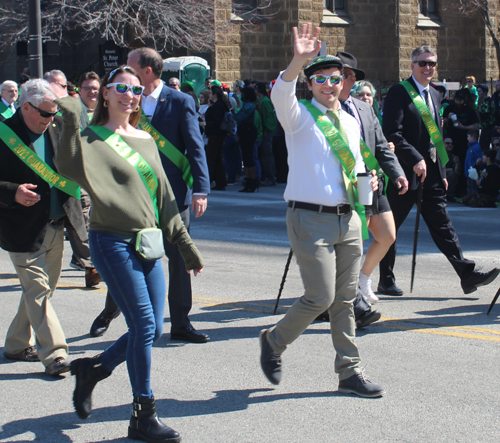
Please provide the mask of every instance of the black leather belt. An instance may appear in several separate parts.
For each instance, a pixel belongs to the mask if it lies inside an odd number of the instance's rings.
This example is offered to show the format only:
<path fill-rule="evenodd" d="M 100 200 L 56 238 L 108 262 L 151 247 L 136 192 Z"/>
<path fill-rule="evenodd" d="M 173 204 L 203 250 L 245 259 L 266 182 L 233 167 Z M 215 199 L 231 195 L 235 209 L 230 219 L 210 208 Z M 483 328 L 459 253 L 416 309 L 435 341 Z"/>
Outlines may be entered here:
<path fill-rule="evenodd" d="M 287 206 L 293 209 L 296 208 L 303 209 L 320 213 L 328 213 L 340 215 L 346 215 L 351 213 L 351 207 L 349 204 L 345 204 L 337 206 L 327 206 L 308 203 L 295 201 L 290 201 Z"/>

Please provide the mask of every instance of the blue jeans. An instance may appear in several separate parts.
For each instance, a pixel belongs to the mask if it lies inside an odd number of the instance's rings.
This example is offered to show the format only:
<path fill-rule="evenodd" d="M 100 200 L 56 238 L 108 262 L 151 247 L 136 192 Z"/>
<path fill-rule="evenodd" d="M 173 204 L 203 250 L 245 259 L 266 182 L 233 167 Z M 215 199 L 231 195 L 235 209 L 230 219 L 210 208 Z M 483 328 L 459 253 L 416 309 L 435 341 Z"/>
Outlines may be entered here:
<path fill-rule="evenodd" d="M 126 360 L 133 393 L 134 397 L 146 397 L 151 398 L 153 394 L 150 386 L 151 352 L 153 342 L 161 337 L 164 319 L 164 313 L 166 294 L 166 288 L 163 268 L 160 260 L 144 262 L 137 258 L 132 247 L 126 242 L 109 235 L 91 230 L 89 234 L 91 257 L 95 267 L 107 285 L 116 303 L 124 315 L 129 330 L 102 353 L 102 365 L 106 371 L 111 372 L 120 364 Z"/>

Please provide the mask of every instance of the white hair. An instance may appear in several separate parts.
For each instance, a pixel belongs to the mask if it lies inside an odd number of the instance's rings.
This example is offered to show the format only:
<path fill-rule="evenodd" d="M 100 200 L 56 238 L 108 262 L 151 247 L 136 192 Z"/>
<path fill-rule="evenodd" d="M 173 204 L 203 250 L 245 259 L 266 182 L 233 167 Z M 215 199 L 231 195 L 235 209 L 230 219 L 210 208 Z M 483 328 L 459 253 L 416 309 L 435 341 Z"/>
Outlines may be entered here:
<path fill-rule="evenodd" d="M 44 75 L 44 79 L 47 80 L 51 77 L 57 75 L 63 76 L 66 81 L 67 81 L 67 79 L 65 75 L 62 71 L 56 69 L 46 72 Z"/>
<path fill-rule="evenodd" d="M 33 79 L 28 81 L 22 85 L 21 93 L 19 101 L 20 106 L 22 107 L 24 103 L 28 102 L 37 107 L 46 101 L 51 102 L 57 98 L 55 94 L 50 90 L 50 84 L 46 80 L 40 79 Z"/>
<path fill-rule="evenodd" d="M 9 87 L 13 87 L 17 89 L 18 88 L 18 84 L 15 81 L 7 80 L 0 85 L 0 91 L 2 91 L 6 88 Z"/>

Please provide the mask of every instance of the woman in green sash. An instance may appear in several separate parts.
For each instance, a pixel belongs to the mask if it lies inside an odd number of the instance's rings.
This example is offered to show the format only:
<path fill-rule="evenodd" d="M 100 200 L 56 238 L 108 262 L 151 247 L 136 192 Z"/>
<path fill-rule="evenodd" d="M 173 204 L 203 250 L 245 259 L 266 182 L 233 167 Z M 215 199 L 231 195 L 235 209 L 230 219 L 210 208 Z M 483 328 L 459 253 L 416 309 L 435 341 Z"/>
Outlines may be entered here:
<path fill-rule="evenodd" d="M 77 377 L 73 400 L 77 414 L 82 418 L 89 418 L 91 411 L 91 393 L 96 384 L 109 376 L 116 366 L 126 361 L 133 393 L 133 410 L 128 433 L 129 437 L 143 441 L 168 442 L 180 442 L 179 434 L 157 419 L 155 402 L 150 384 L 152 343 L 161 336 L 166 295 L 164 274 L 161 259 L 141 260 L 136 253 L 133 243 L 139 231 L 159 227 L 171 243 L 177 243 L 187 266 L 196 276 L 203 266 L 202 259 L 179 216 L 175 199 L 164 172 L 155 142 L 149 134 L 137 128 L 141 112 L 140 104 L 143 88 L 135 71 L 129 67 L 121 67 L 109 73 L 103 80 L 91 126 L 80 133 L 79 128 L 80 102 L 70 97 L 63 97 L 56 100 L 63 113 L 64 126 L 55 160 L 60 171 L 87 191 L 92 201 L 89 238 L 92 260 L 126 319 L 128 331 L 100 355 L 74 360 L 71 364 L 71 373 Z M 54 90 L 60 98 L 65 93 L 53 85 Z M 112 148 L 111 139 L 118 140 Z M 134 165 L 133 159 L 140 159 Z"/>

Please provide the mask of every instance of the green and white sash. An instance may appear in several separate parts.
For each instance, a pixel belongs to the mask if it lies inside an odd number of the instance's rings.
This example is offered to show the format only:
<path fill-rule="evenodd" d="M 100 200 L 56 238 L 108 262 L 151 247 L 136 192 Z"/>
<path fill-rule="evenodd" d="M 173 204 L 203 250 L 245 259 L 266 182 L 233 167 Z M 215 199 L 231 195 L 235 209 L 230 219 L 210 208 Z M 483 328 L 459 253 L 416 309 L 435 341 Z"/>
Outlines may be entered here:
<path fill-rule="evenodd" d="M 339 131 L 335 127 L 329 117 L 324 114 L 307 100 L 299 100 L 312 115 L 317 125 L 325 137 L 333 152 L 341 164 L 348 197 L 351 205 L 357 212 L 362 222 L 362 235 L 364 240 L 369 238 L 366 219 L 365 209 L 364 205 L 359 204 L 358 192 L 356 183 L 357 181 L 355 169 L 356 161 L 350 149 L 347 141 L 343 139 Z"/>
<path fill-rule="evenodd" d="M 140 128 L 150 134 L 155 141 L 159 150 L 177 167 L 181 170 L 183 179 L 188 187 L 192 189 L 193 183 L 193 177 L 191 171 L 189 162 L 186 156 L 182 153 L 157 130 L 153 126 L 142 110 L 139 124 Z"/>
<path fill-rule="evenodd" d="M 0 101 L 0 115 L 6 119 L 7 119 L 13 116 L 14 114 L 14 113 L 11 108 L 5 105 L 1 99 Z"/>
<path fill-rule="evenodd" d="M 0 121 L 0 139 L 7 145 L 18 158 L 26 164 L 29 168 L 50 185 L 51 185 L 73 197 L 79 199 L 81 198 L 80 188 L 77 184 L 57 173 L 31 150 L 18 136 L 15 132 L 4 123 Z"/>
<path fill-rule="evenodd" d="M 434 120 L 430 111 L 422 97 L 407 80 L 401 82 L 401 85 L 405 88 L 419 112 L 433 144 L 436 148 L 438 154 L 441 161 L 442 166 L 445 166 L 449 160 L 440 131 Z"/>
<path fill-rule="evenodd" d="M 372 152 L 366 144 L 364 140 L 361 137 L 360 142 L 360 149 L 363 160 L 369 171 L 374 170 L 378 172 L 380 168 L 379 164 Z"/>
<path fill-rule="evenodd" d="M 158 182 L 156 175 L 151 167 L 141 155 L 135 151 L 124 141 L 120 135 L 103 126 L 89 126 L 88 128 L 95 132 L 99 137 L 132 166 L 136 169 L 144 183 L 150 195 L 155 211 L 157 221 L 159 222 L 157 194 Z"/>

